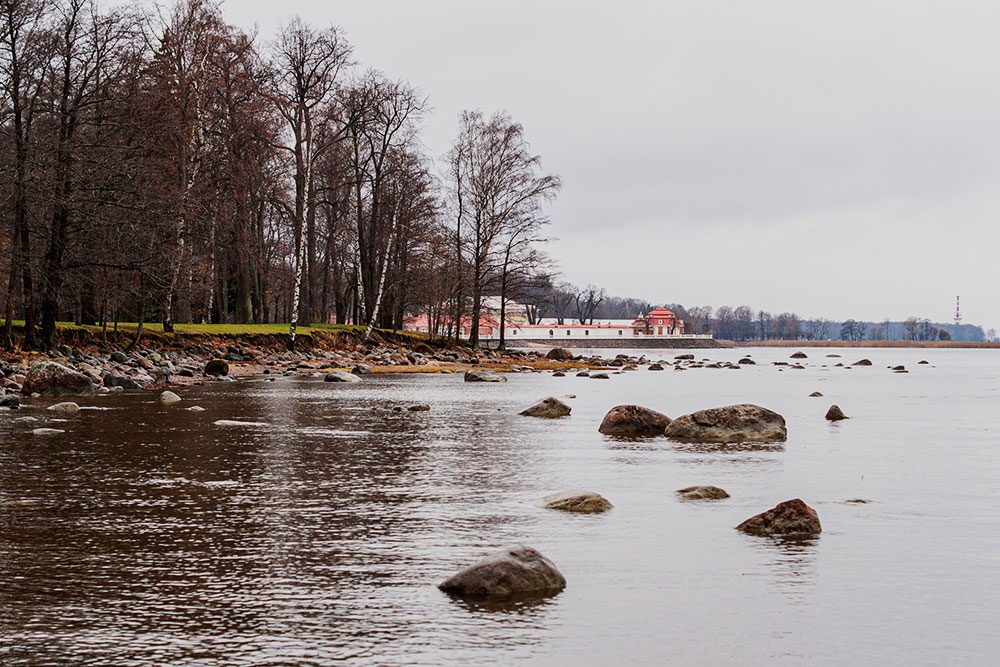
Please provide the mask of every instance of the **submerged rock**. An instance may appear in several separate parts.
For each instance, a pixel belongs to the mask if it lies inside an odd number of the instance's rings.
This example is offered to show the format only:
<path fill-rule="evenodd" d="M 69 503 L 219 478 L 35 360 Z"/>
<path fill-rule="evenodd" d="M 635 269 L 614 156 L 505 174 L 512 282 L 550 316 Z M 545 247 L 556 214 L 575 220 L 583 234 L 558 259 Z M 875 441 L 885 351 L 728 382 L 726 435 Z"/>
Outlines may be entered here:
<path fill-rule="evenodd" d="M 687 353 L 685 354 L 676 355 L 673 359 L 680 360 L 694 360 L 694 354 Z"/>
<path fill-rule="evenodd" d="M 613 508 L 612 503 L 598 493 L 574 490 L 549 495 L 542 498 L 540 503 L 543 508 L 570 512 L 587 513 L 599 513 Z"/>
<path fill-rule="evenodd" d="M 38 428 L 33 430 L 32 429 L 32 434 L 41 436 L 52 435 L 56 435 L 61 434 L 66 432 L 62 429 L 46 428 Z"/>
<path fill-rule="evenodd" d="M 571 413 L 572 408 L 558 399 L 550 396 L 541 400 L 529 407 L 519 413 L 519 415 L 543 418 L 557 418 L 567 416 Z"/>
<path fill-rule="evenodd" d="M 673 439 L 692 442 L 715 442 L 719 443 L 740 442 L 779 442 L 787 439 L 787 431 L 784 418 L 780 414 L 759 406 L 748 404 L 741 404 L 700 411 L 674 419 L 666 429 L 666 435 Z"/>
<path fill-rule="evenodd" d="M 173 392 L 168 390 L 161 393 L 159 399 L 161 403 L 167 404 L 171 404 L 179 402 L 182 400 L 180 396 Z"/>
<path fill-rule="evenodd" d="M 80 412 L 80 406 L 74 402 L 61 402 L 48 407 L 48 410 L 52 411 L 68 413 Z"/>
<path fill-rule="evenodd" d="M 567 586 L 565 578 L 551 561 L 532 548 L 518 546 L 494 552 L 441 583 L 438 588 L 447 593 L 463 596 L 482 597 L 502 597 L 521 594 L 545 594 L 558 592 Z"/>
<path fill-rule="evenodd" d="M 201 412 L 205 411 L 205 408 L 196 405 L 186 408 L 185 409 L 185 410 L 193 412 Z"/>
<path fill-rule="evenodd" d="M 465 382 L 507 382 L 507 376 L 492 371 L 484 370 L 473 370 L 471 369 L 465 372 L 464 379 Z"/>
<path fill-rule="evenodd" d="M 609 373 L 602 371 L 591 373 L 589 377 L 592 379 L 610 379 Z"/>
<path fill-rule="evenodd" d="M 838 406 L 834 404 L 828 410 L 825 416 L 825 419 L 831 421 L 836 421 L 843 420 L 848 418 Z"/>
<path fill-rule="evenodd" d="M 852 364 L 854 366 L 872 366 L 872 362 L 868 359 L 862 359 Z"/>
<path fill-rule="evenodd" d="M 656 436 L 663 435 L 671 421 L 666 415 L 647 408 L 635 405 L 621 405 L 613 408 L 606 414 L 599 427 L 599 432 L 609 435 L 638 436 Z"/>
<path fill-rule="evenodd" d="M 748 519 L 737 526 L 737 530 L 750 534 L 763 536 L 776 535 L 813 535 L 821 533 L 822 529 L 817 512 L 800 499 L 795 499 L 783 502 L 771 509 Z"/>
<path fill-rule="evenodd" d="M 421 412 L 430 410 L 430 406 L 425 404 L 419 404 L 417 405 L 413 405 L 408 408 L 408 411 L 413 412 Z"/>
<path fill-rule="evenodd" d="M 683 498 L 688 499 L 722 499 L 731 497 L 726 491 L 718 487 L 712 486 L 695 486 L 678 490 L 676 493 Z"/>
<path fill-rule="evenodd" d="M 324 382 L 352 383 L 361 382 L 360 377 L 352 373 L 336 370 L 328 372 L 324 377 Z"/>
<path fill-rule="evenodd" d="M 123 390 L 139 390 L 143 389 L 143 386 L 134 380 L 127 377 L 114 375 L 109 373 L 103 377 L 103 383 L 105 387 L 112 388 L 118 387 Z"/>
<path fill-rule="evenodd" d="M 267 426 L 268 424 L 260 422 L 233 420 L 218 420 L 212 423 L 213 426 L 226 427 L 253 426 Z"/>
<path fill-rule="evenodd" d="M 94 386 L 89 378 L 85 375 L 60 364 L 46 361 L 33 364 L 25 377 L 21 391 L 25 394 L 38 394 L 42 396 L 62 396 L 66 395 L 87 396 L 94 395 Z"/>

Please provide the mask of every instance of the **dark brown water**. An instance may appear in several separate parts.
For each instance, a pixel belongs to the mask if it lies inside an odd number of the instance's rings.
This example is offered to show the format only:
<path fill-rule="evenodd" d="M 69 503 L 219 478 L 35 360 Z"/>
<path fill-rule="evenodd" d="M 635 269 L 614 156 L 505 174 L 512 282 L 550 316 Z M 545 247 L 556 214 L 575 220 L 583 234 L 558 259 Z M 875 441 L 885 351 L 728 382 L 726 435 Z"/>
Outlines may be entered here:
<path fill-rule="evenodd" d="M 761 365 L 740 370 L 636 371 L 601 380 L 533 374 L 512 376 L 507 384 L 465 384 L 460 376 L 373 376 L 354 386 L 288 378 L 182 389 L 180 405 L 162 406 L 149 394 L 88 399 L 82 412 L 56 424 L 44 401 L 0 416 L 0 665 L 309 665 L 354 664 L 780 664 L 995 665 L 1000 647 L 1000 355 L 993 351 L 847 350 L 843 361 L 868 356 L 873 368 L 821 369 L 827 350 L 810 350 L 807 370 L 777 370 L 766 362 L 787 357 L 791 350 L 752 350 Z M 784 413 L 790 430 L 787 444 L 767 447 L 700 447 L 659 440 L 621 442 L 596 433 L 605 410 L 632 401 L 673 415 L 746 400 Z M 564 593 L 533 603 L 486 605 L 452 599 L 434 588 L 445 577 L 494 548 L 520 543 L 535 547 L 554 560 L 570 582 Z M 818 509 L 825 533 L 811 541 L 790 542 L 745 536 L 732 527 L 749 516 L 796 496 Z M 544 494 L 571 488 L 599 491 L 617 506 L 602 516 L 575 516 L 538 509 L 530 503 Z M 517 411 L 540 397 L 576 393 L 571 418 L 550 422 L 517 416 Z M 715 502 L 678 501 L 673 490 L 703 482 L 724 487 L 733 498 Z M 853 418 L 835 425 L 822 419 L 832 402 Z M 30 429 L 43 425 L 66 429 L 63 436 L 31 436 Z M 218 418 L 260 422 L 257 426 L 214 428 Z M 388 407 L 430 403 L 432 411 L 393 413 Z M 717 351 L 712 358 L 737 359 L 741 351 Z M 885 369 L 899 362 L 912 371 L 902 376 Z M 32 415 L 42 422 L 12 424 L 12 418 Z M 871 504 L 843 504 L 850 498 L 872 499 Z"/>

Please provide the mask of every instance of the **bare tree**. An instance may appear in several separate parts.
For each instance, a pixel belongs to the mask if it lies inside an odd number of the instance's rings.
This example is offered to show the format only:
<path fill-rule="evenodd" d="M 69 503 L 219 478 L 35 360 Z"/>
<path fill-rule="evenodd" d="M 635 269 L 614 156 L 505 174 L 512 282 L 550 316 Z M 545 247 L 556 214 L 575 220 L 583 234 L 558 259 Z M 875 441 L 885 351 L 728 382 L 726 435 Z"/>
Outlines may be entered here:
<path fill-rule="evenodd" d="M 487 120 L 480 111 L 462 113 L 459 134 L 449 155 L 452 193 L 457 197 L 460 191 L 468 222 L 466 226 L 468 243 L 471 255 L 472 309 L 470 341 L 473 347 L 478 347 L 482 302 L 485 287 L 496 269 L 497 242 L 509 230 L 531 219 L 540 220 L 542 203 L 554 197 L 561 184 L 557 176 L 540 174 L 540 158 L 530 152 L 522 127 L 505 112 L 497 112 Z"/>
<path fill-rule="evenodd" d="M 293 220 L 295 245 L 294 282 L 289 332 L 289 347 L 294 350 L 297 325 L 299 321 L 304 269 L 306 262 L 306 241 L 304 237 L 306 217 L 311 205 L 310 198 L 314 165 L 323 151 L 340 139 L 340 132 L 328 133 L 323 143 L 316 143 L 321 108 L 331 101 L 336 92 L 342 71 L 350 65 L 351 48 L 338 30 L 332 27 L 319 32 L 296 17 L 281 29 L 274 44 L 272 65 L 274 76 L 271 89 L 272 97 L 291 134 L 291 141 L 281 147 L 293 154 L 295 191 Z"/>

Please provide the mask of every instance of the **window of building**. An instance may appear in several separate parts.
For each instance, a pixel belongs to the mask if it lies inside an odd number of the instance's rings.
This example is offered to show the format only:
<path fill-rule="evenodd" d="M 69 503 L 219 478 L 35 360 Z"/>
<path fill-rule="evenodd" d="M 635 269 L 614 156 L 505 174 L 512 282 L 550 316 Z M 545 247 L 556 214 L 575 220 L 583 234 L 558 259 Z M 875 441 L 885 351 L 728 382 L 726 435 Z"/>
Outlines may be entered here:
<path fill-rule="evenodd" d="M 589 335 L 589 330 L 585 330 L 585 335 Z"/>
<path fill-rule="evenodd" d="M 568 331 L 567 329 L 566 334 L 568 337 L 571 333 L 571 331 L 569 330 Z"/>
<path fill-rule="evenodd" d="M 621 336 L 622 334 L 622 330 L 618 330 L 618 335 Z"/>
<path fill-rule="evenodd" d="M 553 330 L 549 330 L 548 334 L 551 336 L 555 335 L 554 334 Z"/>

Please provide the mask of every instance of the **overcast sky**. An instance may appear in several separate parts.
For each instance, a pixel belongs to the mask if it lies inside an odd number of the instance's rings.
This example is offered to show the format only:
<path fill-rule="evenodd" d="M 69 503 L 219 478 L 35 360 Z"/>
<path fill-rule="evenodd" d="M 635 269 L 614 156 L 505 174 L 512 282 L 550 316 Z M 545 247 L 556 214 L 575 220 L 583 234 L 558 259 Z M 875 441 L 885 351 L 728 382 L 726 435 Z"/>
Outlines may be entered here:
<path fill-rule="evenodd" d="M 446 153 L 462 109 L 507 110 L 520 122 L 545 169 L 561 176 L 565 186 L 551 210 L 553 242 L 550 247 L 567 281 L 604 286 L 613 294 L 688 305 L 740 305 L 834 319 L 903 319 L 912 315 L 950 322 L 956 295 L 961 295 L 965 321 L 1000 328 L 997 264 L 1000 200 L 1000 2 L 839 0 L 623 1 L 437 1 L 225 0 L 228 20 L 249 29 L 257 25 L 263 43 L 294 13 L 319 26 L 342 26 L 360 62 L 421 88 L 434 108 L 425 123 L 424 141 L 434 157 Z"/>

